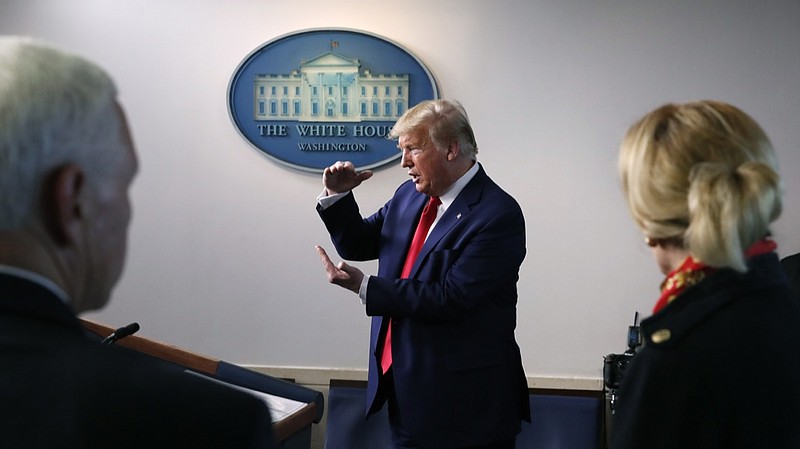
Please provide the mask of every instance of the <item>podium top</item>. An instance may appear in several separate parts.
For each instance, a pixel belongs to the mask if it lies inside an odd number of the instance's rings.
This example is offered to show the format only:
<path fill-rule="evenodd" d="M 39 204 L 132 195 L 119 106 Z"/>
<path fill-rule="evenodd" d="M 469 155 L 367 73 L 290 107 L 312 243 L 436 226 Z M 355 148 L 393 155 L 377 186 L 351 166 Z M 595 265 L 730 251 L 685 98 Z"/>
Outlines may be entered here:
<path fill-rule="evenodd" d="M 223 361 L 189 351 L 173 345 L 137 335 L 131 335 L 116 341 L 116 345 L 152 356 L 181 366 L 192 372 L 198 373 L 214 381 L 224 383 L 232 387 L 260 397 L 269 406 L 273 421 L 273 429 L 276 439 L 281 442 L 312 423 L 320 423 L 324 410 L 324 399 L 320 392 L 257 372 Z M 84 328 L 102 339 L 116 330 L 100 322 L 79 318 Z"/>

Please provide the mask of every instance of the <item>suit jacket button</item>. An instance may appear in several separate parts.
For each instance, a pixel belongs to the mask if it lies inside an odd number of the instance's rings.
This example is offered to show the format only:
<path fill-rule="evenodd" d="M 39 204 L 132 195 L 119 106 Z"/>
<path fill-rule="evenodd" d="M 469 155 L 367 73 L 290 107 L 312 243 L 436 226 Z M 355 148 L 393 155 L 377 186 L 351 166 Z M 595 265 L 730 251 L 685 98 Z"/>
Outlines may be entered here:
<path fill-rule="evenodd" d="M 671 331 L 668 329 L 661 329 L 654 332 L 651 336 L 651 341 L 656 344 L 663 343 L 667 341 L 671 338 Z"/>

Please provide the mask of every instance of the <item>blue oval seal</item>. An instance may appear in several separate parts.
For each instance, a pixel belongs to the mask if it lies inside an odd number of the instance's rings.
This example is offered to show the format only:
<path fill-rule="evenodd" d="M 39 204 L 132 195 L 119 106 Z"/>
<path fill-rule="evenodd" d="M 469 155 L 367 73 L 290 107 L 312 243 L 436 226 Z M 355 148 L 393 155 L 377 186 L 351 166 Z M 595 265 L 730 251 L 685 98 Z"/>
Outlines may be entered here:
<path fill-rule="evenodd" d="M 409 108 L 424 100 L 438 98 L 437 85 L 429 70 L 418 58 L 397 44 L 376 35 L 348 29 L 313 29 L 284 35 L 266 43 L 249 54 L 236 69 L 228 88 L 228 104 L 230 117 L 240 134 L 253 146 L 271 160 L 298 170 L 320 173 L 338 160 L 351 160 L 360 170 L 382 166 L 400 157 L 395 143 L 385 138 L 396 120 Z"/>

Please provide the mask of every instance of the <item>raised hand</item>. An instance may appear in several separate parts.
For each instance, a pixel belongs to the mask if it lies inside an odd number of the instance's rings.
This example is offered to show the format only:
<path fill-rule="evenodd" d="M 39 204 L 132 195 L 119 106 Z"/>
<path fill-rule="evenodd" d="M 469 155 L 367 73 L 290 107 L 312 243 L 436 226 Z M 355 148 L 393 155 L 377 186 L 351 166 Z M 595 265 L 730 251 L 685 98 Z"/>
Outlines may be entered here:
<path fill-rule="evenodd" d="M 352 291 L 358 293 L 364 276 L 363 272 L 357 268 L 349 265 L 342 261 L 337 265 L 334 264 L 323 248 L 318 245 L 314 247 L 317 250 L 330 283 L 337 285 Z"/>
<path fill-rule="evenodd" d="M 354 165 L 349 161 L 339 161 L 334 164 L 326 168 L 323 172 L 323 185 L 329 194 L 335 194 L 349 191 L 360 185 L 364 181 L 372 177 L 373 172 L 369 170 L 365 170 L 360 172 L 356 171 Z"/>

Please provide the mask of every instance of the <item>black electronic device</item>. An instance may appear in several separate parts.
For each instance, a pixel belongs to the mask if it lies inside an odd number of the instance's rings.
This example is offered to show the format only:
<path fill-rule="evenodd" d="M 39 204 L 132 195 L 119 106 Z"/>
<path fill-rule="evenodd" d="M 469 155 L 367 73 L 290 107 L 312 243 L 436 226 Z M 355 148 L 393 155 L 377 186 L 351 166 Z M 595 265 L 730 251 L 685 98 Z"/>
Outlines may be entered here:
<path fill-rule="evenodd" d="M 604 387 L 610 398 L 610 405 L 611 413 L 614 413 L 617 396 L 617 390 L 626 374 L 629 365 L 642 343 L 641 329 L 639 325 L 639 315 L 636 311 L 633 325 L 628 327 L 627 340 L 627 344 L 628 348 L 621 354 L 612 353 L 605 356 L 604 360 L 603 375 Z"/>

